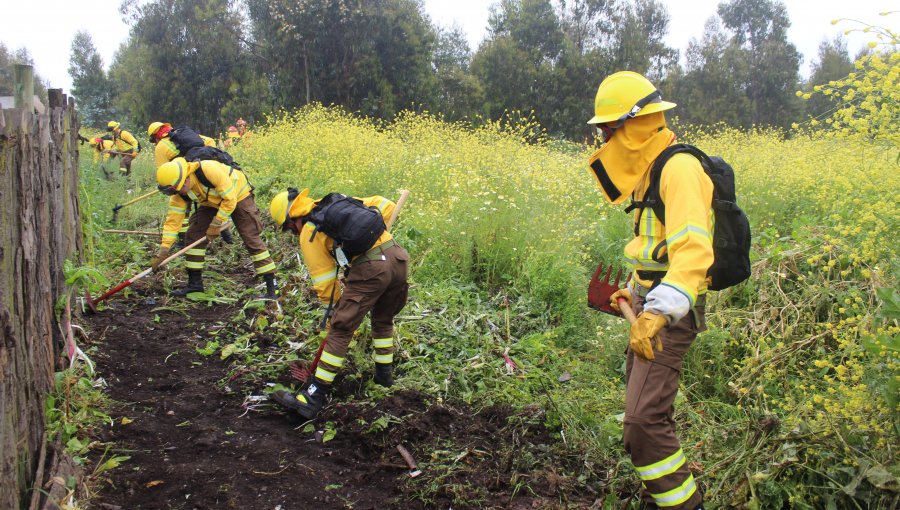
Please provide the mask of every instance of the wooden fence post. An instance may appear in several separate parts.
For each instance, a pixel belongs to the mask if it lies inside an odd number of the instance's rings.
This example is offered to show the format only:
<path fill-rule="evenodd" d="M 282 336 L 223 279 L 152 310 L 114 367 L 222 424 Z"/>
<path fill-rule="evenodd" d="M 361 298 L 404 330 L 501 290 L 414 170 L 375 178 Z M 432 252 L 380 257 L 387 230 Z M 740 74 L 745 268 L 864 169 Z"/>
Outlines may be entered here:
<path fill-rule="evenodd" d="M 28 112 L 34 112 L 34 93 L 33 70 L 32 65 L 20 64 L 16 64 L 14 68 L 14 107 L 23 109 Z"/>

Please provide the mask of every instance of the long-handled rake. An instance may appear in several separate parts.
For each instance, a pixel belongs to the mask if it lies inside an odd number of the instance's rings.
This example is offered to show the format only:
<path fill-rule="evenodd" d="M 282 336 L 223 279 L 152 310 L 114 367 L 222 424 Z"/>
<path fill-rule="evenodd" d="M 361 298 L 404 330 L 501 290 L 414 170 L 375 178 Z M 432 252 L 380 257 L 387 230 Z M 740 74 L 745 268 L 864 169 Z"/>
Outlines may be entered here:
<path fill-rule="evenodd" d="M 84 298 L 87 305 L 91 312 L 96 312 L 96 304 L 108 298 L 124 289 L 153 272 L 153 268 L 151 267 L 122 282 L 94 300 L 86 289 Z M 178 257 L 205 241 L 208 238 L 204 236 L 165 259 L 160 263 L 159 267 L 163 267 L 171 261 Z M 225 224 L 225 228 L 231 225 L 231 221 Z"/>
<path fill-rule="evenodd" d="M 116 223 L 117 219 L 118 212 L 123 208 L 150 197 L 158 193 L 158 190 L 154 190 L 150 192 L 133 199 L 121 205 L 117 204 L 112 208 L 113 214 L 112 219 L 112 223 Z"/>
<path fill-rule="evenodd" d="M 636 322 L 636 317 L 625 299 L 621 297 L 617 299 L 621 312 L 618 312 L 611 307 L 610 303 L 610 299 L 615 292 L 621 289 L 620 284 L 622 273 L 622 268 L 618 270 L 614 283 L 609 283 L 613 269 L 612 263 L 607 267 L 601 262 L 598 266 L 589 284 L 588 291 L 588 303 L 590 307 L 602 312 L 617 316 L 623 316 L 631 323 Z M 607 271 L 602 281 L 600 276 L 604 269 Z M 630 274 L 625 282 L 626 286 L 630 278 Z"/>
<path fill-rule="evenodd" d="M 290 370 L 292 377 L 304 384 L 314 375 L 325 346 L 327 335 L 324 335 L 312 364 L 306 365 L 300 362 L 296 362 L 290 366 Z M 389 231 L 397 218 L 401 209 L 407 200 L 410 193 L 409 190 L 400 190 L 400 195 L 389 219 L 386 223 L 386 230 Z M 330 307 L 322 321 L 322 329 L 326 325 L 332 309 Z M 336 280 L 335 285 L 340 284 Z"/>

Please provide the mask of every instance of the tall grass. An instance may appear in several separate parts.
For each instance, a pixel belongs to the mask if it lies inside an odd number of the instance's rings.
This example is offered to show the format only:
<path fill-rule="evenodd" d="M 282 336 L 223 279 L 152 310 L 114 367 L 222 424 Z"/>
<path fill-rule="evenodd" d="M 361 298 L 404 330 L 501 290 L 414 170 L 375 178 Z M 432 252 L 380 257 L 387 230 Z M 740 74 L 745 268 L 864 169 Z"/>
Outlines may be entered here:
<path fill-rule="evenodd" d="M 256 187 L 258 206 L 265 212 L 270 197 L 288 186 L 309 187 L 314 198 L 334 190 L 362 197 L 377 194 L 393 197 L 401 187 L 413 191 L 394 233 L 412 255 L 412 301 L 399 318 L 402 384 L 478 406 L 499 401 L 521 407 L 541 405 L 563 444 L 584 458 L 584 468 L 573 476 L 607 494 L 637 486 L 620 445 L 626 324 L 586 308 L 586 284 L 598 262 L 624 265 L 621 249 L 631 234 L 631 217 L 604 203 L 586 167 L 588 147 L 532 142 L 533 126 L 526 122 L 477 128 L 443 123 L 428 115 L 408 113 L 387 125 L 317 105 L 274 117 L 233 153 Z M 739 200 L 751 219 L 754 235 L 754 273 L 749 283 L 712 296 L 708 317 L 710 331 L 700 336 L 688 355 L 676 408 L 682 437 L 696 472 L 713 501 L 769 508 L 896 504 L 898 428 L 897 256 L 892 240 L 900 215 L 894 191 L 900 187 L 895 155 L 859 140 L 843 142 L 802 135 L 789 139 L 768 130 L 745 132 L 722 129 L 682 132 L 682 138 L 730 161 L 737 171 Z M 122 215 L 124 224 L 159 224 L 165 206 L 148 200 Z M 271 250 L 284 268 L 293 262 L 294 240 L 267 234 Z M 97 181 L 95 202 L 110 202 L 122 185 Z M 125 241 L 120 241 L 130 260 L 146 260 Z M 508 370 L 502 355 L 506 347 L 519 369 Z"/>

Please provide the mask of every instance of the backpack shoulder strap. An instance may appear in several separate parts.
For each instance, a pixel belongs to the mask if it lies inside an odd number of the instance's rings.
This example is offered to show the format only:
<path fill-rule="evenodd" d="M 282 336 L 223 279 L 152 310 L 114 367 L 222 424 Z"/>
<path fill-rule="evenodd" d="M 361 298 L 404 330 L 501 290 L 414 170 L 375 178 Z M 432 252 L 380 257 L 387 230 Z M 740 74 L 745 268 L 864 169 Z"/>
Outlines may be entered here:
<path fill-rule="evenodd" d="M 200 183 L 208 189 L 208 190 L 213 187 L 212 183 L 208 180 L 203 172 L 202 166 L 200 166 L 194 173 Z"/>
<path fill-rule="evenodd" d="M 663 168 L 670 158 L 676 153 L 689 151 L 692 146 L 685 144 L 675 144 L 667 147 L 660 153 L 654 161 L 651 167 L 648 187 L 641 201 L 632 199 L 631 203 L 625 210 L 626 214 L 635 209 L 640 209 L 639 215 L 635 225 L 635 235 L 638 236 L 638 226 L 640 223 L 643 209 L 650 207 L 661 222 L 665 225 L 665 212 L 664 205 L 659 194 L 660 181 Z"/>

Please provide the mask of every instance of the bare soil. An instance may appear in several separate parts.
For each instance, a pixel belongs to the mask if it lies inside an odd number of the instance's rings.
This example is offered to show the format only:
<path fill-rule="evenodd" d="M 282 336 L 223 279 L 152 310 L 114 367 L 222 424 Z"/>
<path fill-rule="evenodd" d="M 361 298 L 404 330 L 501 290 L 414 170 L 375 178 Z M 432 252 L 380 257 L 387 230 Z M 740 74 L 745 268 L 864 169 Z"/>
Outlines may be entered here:
<path fill-rule="evenodd" d="M 309 428 L 299 416 L 267 403 L 246 408 L 245 395 L 262 393 L 262 387 L 244 388 L 240 377 L 228 381 L 228 365 L 216 355 L 203 357 L 195 349 L 206 344 L 205 330 L 223 318 L 241 311 L 233 306 L 197 304 L 187 316 L 160 309 L 148 299 L 162 300 L 161 290 L 142 288 L 128 298 L 113 298 L 109 308 L 87 319 L 101 352 L 97 357 L 99 375 L 108 383 L 108 394 L 116 403 L 111 414 L 116 424 L 101 431 L 98 440 L 112 446 L 105 455 L 128 455 L 132 458 L 99 479 L 89 507 L 105 509 L 340 509 L 591 508 L 598 496 L 565 474 L 577 469 L 578 460 L 559 455 L 559 442 L 542 424 L 542 412 L 538 407 L 517 413 L 501 405 L 475 409 L 443 402 L 420 392 L 402 389 L 402 382 L 379 402 L 372 402 L 360 387 L 337 380 L 334 397 Z M 422 475 L 413 478 L 395 446 L 404 445 L 418 462 Z M 317 441 L 315 432 L 325 429 L 330 422 L 338 433 L 328 442 Z M 391 418 L 385 428 L 372 425 L 384 416 Z M 94 465 L 101 459 L 102 448 L 94 449 Z"/>

